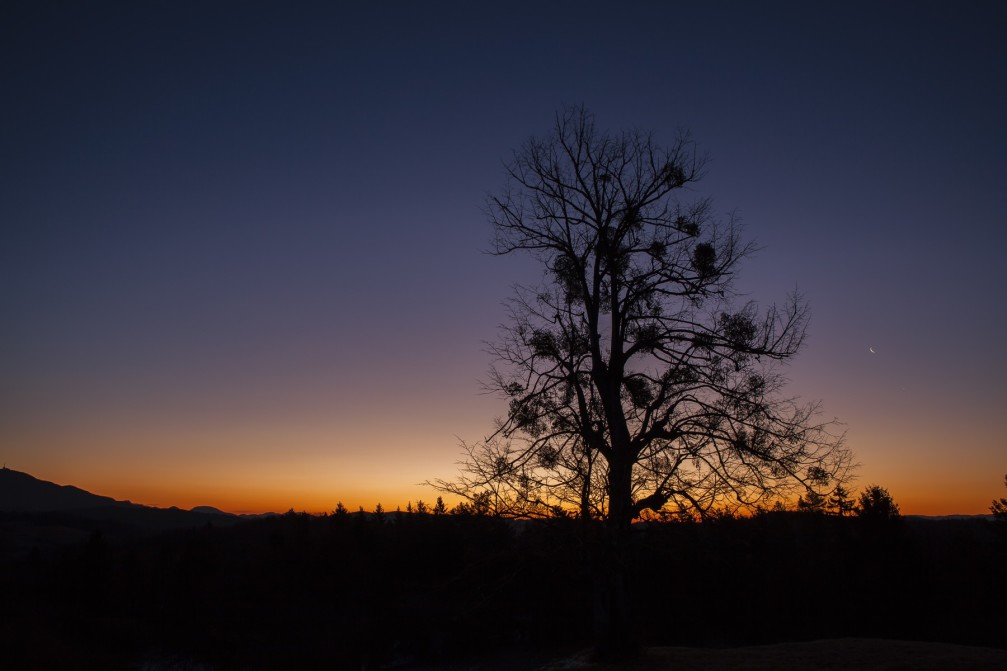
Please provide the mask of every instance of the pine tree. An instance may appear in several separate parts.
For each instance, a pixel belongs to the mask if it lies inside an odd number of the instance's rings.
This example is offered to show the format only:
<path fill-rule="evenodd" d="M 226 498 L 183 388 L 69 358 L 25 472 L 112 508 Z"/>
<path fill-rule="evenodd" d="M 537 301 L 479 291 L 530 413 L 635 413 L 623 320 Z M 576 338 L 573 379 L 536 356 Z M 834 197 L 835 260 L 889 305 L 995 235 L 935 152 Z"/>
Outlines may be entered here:
<path fill-rule="evenodd" d="M 852 514 L 855 510 L 855 503 L 842 485 L 837 485 L 828 501 L 828 508 L 836 515 L 842 517 Z"/>

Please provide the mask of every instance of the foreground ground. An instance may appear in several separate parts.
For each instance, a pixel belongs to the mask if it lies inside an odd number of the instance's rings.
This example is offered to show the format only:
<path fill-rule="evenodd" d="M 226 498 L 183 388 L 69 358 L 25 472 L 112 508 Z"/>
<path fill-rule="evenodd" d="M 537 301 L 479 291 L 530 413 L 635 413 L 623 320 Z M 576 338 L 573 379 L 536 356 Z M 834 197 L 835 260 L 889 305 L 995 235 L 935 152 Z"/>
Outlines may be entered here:
<path fill-rule="evenodd" d="M 513 652 L 480 659 L 471 659 L 446 665 L 409 666 L 410 671 L 759 671 L 955 671 L 990 671 L 1007 669 L 1007 650 L 950 644 L 876 639 L 835 639 L 815 641 L 729 648 L 653 647 L 646 649 L 639 661 L 633 664 L 609 664 L 593 662 L 587 652 L 557 655 L 558 659 L 551 661 L 540 653 Z"/>
<path fill-rule="evenodd" d="M 590 644 L 593 606 L 592 572 L 581 525 L 567 519 L 517 524 L 507 520 L 459 515 L 289 514 L 239 523 L 141 534 L 116 521 L 27 515 L 0 517 L 0 645 L 3 669 L 94 669 L 104 671 L 248 670 L 547 671 L 606 671 L 635 667 L 594 665 L 580 652 Z M 634 530 L 629 583 L 638 638 L 651 646 L 635 669 L 1007 669 L 1007 575 L 1002 568 L 1007 551 L 1007 529 L 986 520 L 876 522 L 797 513 L 767 514 L 755 518 L 643 525 Z M 19 544 L 24 528 L 70 530 L 79 536 L 60 543 Z"/>
<path fill-rule="evenodd" d="M 676 647 L 649 648 L 640 663 L 631 667 L 597 664 L 586 661 L 586 655 L 550 665 L 549 671 L 606 671 L 629 668 L 645 671 L 711 671 L 715 670 L 732 671 L 847 671 L 905 671 L 984 670 L 1007 669 L 1007 650 L 946 644 L 868 639 L 841 639 L 723 649 L 711 649 Z"/>

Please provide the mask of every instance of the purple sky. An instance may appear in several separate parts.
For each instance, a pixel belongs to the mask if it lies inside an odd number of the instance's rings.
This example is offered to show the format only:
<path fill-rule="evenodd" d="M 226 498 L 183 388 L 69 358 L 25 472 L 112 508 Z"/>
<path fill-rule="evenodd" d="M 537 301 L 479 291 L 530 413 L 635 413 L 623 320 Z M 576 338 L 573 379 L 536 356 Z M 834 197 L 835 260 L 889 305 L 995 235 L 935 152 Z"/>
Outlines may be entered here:
<path fill-rule="evenodd" d="M 530 135 L 545 133 L 562 105 L 585 103 L 605 128 L 649 128 L 668 141 L 683 127 L 712 158 L 702 187 L 725 213 L 736 209 L 762 250 L 746 265 L 739 285 L 761 301 L 781 300 L 796 287 L 810 298 L 813 314 L 807 350 L 790 368 L 793 394 L 822 401 L 825 413 L 842 419 L 862 467 L 859 484 L 886 485 L 906 512 L 984 512 L 1007 472 L 1007 305 L 1002 257 L 1007 250 L 1007 46 L 1007 10 L 994 2 L 782 3 L 356 3 L 175 2 L 55 3 L 5 2 L 0 10 L 0 222 L 0 455 L 9 467 L 145 504 L 326 510 L 340 500 L 369 507 L 437 496 L 415 483 L 452 474 L 460 439 L 478 440 L 505 403 L 480 394 L 479 382 L 490 362 L 481 343 L 494 337 L 511 283 L 537 276 L 531 262 L 484 256 L 490 234 L 481 203 L 503 184 L 502 161 Z"/>

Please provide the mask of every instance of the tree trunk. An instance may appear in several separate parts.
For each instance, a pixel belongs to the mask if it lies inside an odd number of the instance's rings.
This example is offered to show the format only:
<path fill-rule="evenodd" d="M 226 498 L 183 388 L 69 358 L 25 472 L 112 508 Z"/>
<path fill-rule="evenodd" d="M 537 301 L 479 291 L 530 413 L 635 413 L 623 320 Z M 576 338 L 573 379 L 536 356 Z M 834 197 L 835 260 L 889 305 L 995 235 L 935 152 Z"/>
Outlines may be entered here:
<path fill-rule="evenodd" d="M 609 513 L 599 536 L 594 539 L 594 553 L 593 562 L 595 590 L 594 611 L 595 643 L 596 653 L 599 658 L 609 660 L 624 660 L 634 658 L 639 649 L 632 620 L 627 580 L 629 567 L 632 513 L 631 482 L 632 463 L 622 463 L 614 459 L 610 465 L 609 480 Z"/>

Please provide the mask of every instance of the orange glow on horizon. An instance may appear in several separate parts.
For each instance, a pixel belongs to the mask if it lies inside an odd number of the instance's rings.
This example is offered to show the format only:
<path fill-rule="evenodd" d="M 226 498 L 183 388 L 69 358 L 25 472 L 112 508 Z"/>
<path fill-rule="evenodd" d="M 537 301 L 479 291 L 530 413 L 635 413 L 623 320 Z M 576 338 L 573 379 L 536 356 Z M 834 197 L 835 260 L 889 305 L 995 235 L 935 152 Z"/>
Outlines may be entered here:
<path fill-rule="evenodd" d="M 457 471 L 458 439 L 441 426 L 458 426 L 460 436 L 479 437 L 486 424 L 480 419 L 464 421 L 461 417 L 486 417 L 496 402 L 482 400 L 487 406 L 422 422 L 413 421 L 378 429 L 372 418 L 360 416 L 354 421 L 269 418 L 254 422 L 205 424 L 166 431 L 159 422 L 49 425 L 9 434 L 7 444 L 25 447 L 5 453 L 6 466 L 61 485 L 73 485 L 94 493 L 150 506 L 188 508 L 204 505 L 235 513 L 285 512 L 290 509 L 314 513 L 331 512 L 340 501 L 350 510 L 372 510 L 379 501 L 387 511 L 421 500 L 431 505 L 440 493 L 419 483 L 436 477 L 451 478 Z M 886 487 L 905 515 L 987 514 L 992 499 L 1005 495 L 1002 476 L 1007 469 L 991 432 L 969 427 L 970 435 L 934 430 L 916 436 L 910 423 L 891 419 L 858 423 L 848 437 L 862 466 L 847 488 L 854 498 L 869 484 Z M 965 465 L 944 446 L 963 440 L 975 446 L 973 460 Z"/>
<path fill-rule="evenodd" d="M 226 487 L 204 483 L 198 486 L 186 485 L 180 486 L 169 483 L 122 483 L 100 478 L 87 478 L 76 481 L 54 481 L 58 484 L 72 484 L 93 493 L 152 507 L 190 509 L 197 506 L 209 506 L 235 514 L 283 513 L 289 510 L 314 514 L 331 513 L 340 502 L 352 513 L 360 508 L 372 512 L 379 502 L 386 512 L 394 512 L 398 506 L 404 512 L 410 503 L 414 506 L 421 500 L 431 507 L 440 495 L 450 510 L 462 499 L 420 485 L 399 488 L 347 487 L 332 489 L 295 489 L 285 490 L 274 487 L 234 486 Z M 966 488 L 941 492 L 939 498 L 922 488 L 916 489 L 886 487 L 904 515 L 988 515 L 991 500 L 1004 494 L 992 489 L 988 496 Z M 858 497 L 862 487 L 852 489 L 853 498 Z M 42 479 L 50 478 L 33 474 Z"/>

